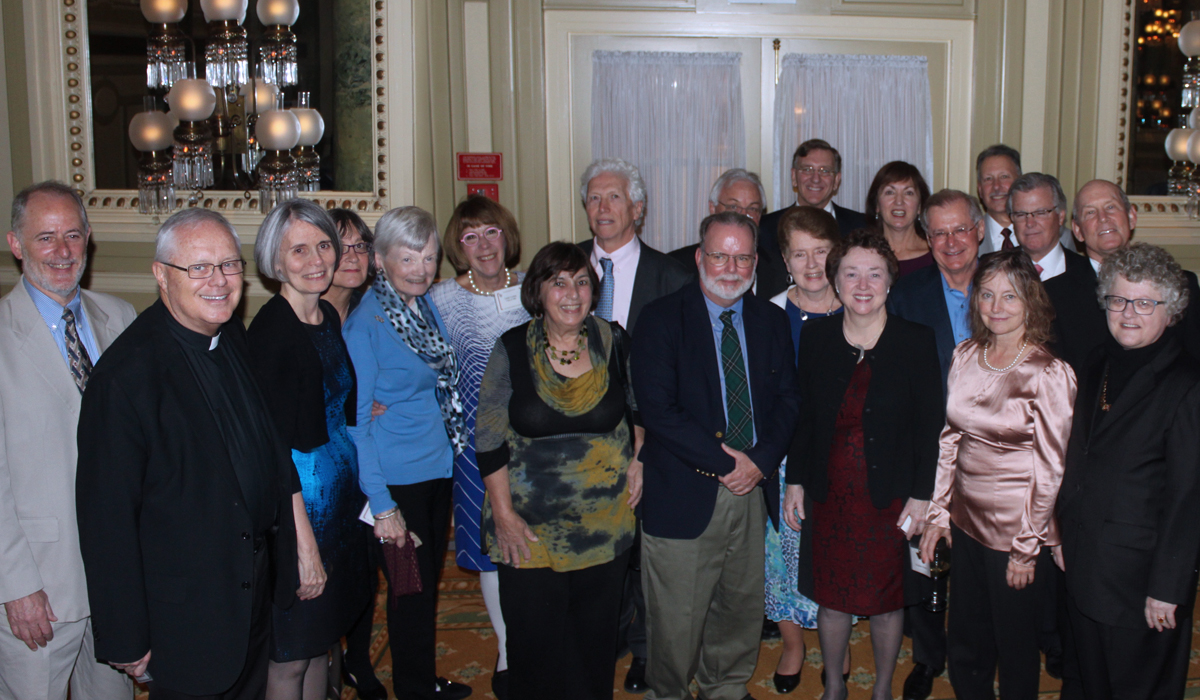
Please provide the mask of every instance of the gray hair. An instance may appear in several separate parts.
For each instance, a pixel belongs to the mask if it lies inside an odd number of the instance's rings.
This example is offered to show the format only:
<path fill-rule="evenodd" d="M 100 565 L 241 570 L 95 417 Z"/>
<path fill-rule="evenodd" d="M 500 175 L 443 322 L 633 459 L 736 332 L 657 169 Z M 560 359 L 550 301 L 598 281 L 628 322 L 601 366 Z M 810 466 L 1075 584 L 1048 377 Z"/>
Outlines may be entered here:
<path fill-rule="evenodd" d="M 416 251 L 422 251 L 432 238 L 440 255 L 441 243 L 436 223 L 432 214 L 416 206 L 406 206 L 389 210 L 376 222 L 374 249 L 381 258 L 385 258 L 394 247 L 401 246 Z"/>
<path fill-rule="evenodd" d="M 976 176 L 978 181 L 983 163 L 989 158 L 997 156 L 1003 156 L 1009 158 L 1014 164 L 1019 175 L 1022 173 L 1020 155 L 1019 151 L 1011 147 L 1004 144 L 996 144 L 985 149 L 977 155 L 976 166 Z"/>
<path fill-rule="evenodd" d="M 702 249 L 707 233 L 712 225 L 717 224 L 738 226 L 747 230 L 752 235 L 752 254 L 757 254 L 757 248 L 758 227 L 753 220 L 748 217 L 733 211 L 726 211 L 707 216 L 700 224 L 699 233 L 699 241 Z"/>
<path fill-rule="evenodd" d="M 1150 282 L 1162 293 L 1167 313 L 1171 316 L 1171 325 L 1179 321 L 1189 302 L 1189 295 L 1187 279 L 1181 267 L 1171 254 L 1162 248 L 1146 243 L 1138 242 L 1114 252 L 1107 257 L 1100 267 L 1097 298 L 1102 308 L 1105 303 L 1104 298 L 1110 294 L 1119 275 L 1131 283 Z"/>
<path fill-rule="evenodd" d="M 177 238 L 181 232 L 192 229 L 206 223 L 211 223 L 217 225 L 229 234 L 240 252 L 241 248 L 240 238 L 235 228 L 224 216 L 217 212 L 197 207 L 185 209 L 174 214 L 166 220 L 157 233 L 155 243 L 155 261 L 162 263 L 170 263 L 169 257 L 176 251 L 178 242 Z"/>
<path fill-rule="evenodd" d="M 85 231 L 89 228 L 89 224 L 85 205 L 76 190 L 61 182 L 53 180 L 49 180 L 29 185 L 16 195 L 12 201 L 11 214 L 11 230 L 20 235 L 25 222 L 29 199 L 36 194 L 62 197 L 70 200 L 76 207 L 80 220 Z"/>
<path fill-rule="evenodd" d="M 766 202 L 765 191 L 759 176 L 755 173 L 742 168 L 732 168 L 725 171 L 716 181 L 710 191 L 709 202 L 716 207 L 722 191 L 728 186 L 738 182 L 749 182 L 758 189 L 760 205 L 765 206 Z"/>
<path fill-rule="evenodd" d="M 1011 219 L 1013 211 L 1013 194 L 1018 193 L 1029 193 L 1044 187 L 1049 188 L 1054 196 L 1055 209 L 1061 212 L 1066 213 L 1066 199 L 1065 194 L 1058 179 L 1052 175 L 1036 172 L 1032 172 L 1021 175 L 1011 184 L 1006 204 L 1006 212 Z"/>
<path fill-rule="evenodd" d="M 338 230 L 330 214 L 314 202 L 304 199 L 296 198 L 284 202 L 275 207 L 265 218 L 258 231 L 254 249 L 254 258 L 260 274 L 276 281 L 284 281 L 281 271 L 282 267 L 280 255 L 286 233 L 294 222 L 303 222 L 315 226 L 329 239 L 335 250 L 334 271 L 339 266 L 342 253 L 342 245 Z"/>
<path fill-rule="evenodd" d="M 1079 189 L 1081 190 L 1094 182 L 1104 182 L 1112 186 L 1117 192 L 1126 214 L 1131 210 L 1132 205 L 1127 195 L 1121 187 L 1113 183 L 1106 180 L 1091 180 Z M 1078 192 L 1072 206 L 1072 219 L 1077 220 L 1080 216 L 1079 208 L 1080 204 Z"/>
<path fill-rule="evenodd" d="M 606 173 L 616 174 L 624 178 L 627 184 L 627 194 L 632 204 L 643 203 L 641 216 L 635 221 L 635 226 L 641 226 L 644 222 L 646 211 L 646 192 L 644 183 L 637 167 L 619 158 L 604 158 L 593 161 L 584 172 L 580 181 L 580 191 L 581 201 L 586 209 L 588 185 L 592 179 L 601 174 Z"/>
<path fill-rule="evenodd" d="M 930 227 L 928 221 L 929 213 L 932 209 L 945 207 L 957 202 L 964 202 L 968 207 L 969 213 L 973 226 L 979 224 L 983 219 L 983 213 L 977 200 L 966 193 L 955 189 L 946 188 L 929 197 L 925 202 L 919 218 L 923 229 L 928 232 Z"/>

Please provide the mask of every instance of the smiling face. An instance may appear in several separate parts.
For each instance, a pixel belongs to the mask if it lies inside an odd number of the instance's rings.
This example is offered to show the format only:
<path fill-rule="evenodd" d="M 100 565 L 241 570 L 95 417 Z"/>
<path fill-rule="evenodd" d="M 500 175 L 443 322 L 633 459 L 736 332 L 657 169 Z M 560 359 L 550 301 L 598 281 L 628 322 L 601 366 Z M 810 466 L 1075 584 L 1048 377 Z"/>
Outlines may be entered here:
<path fill-rule="evenodd" d="M 213 222 L 203 222 L 177 233 L 175 249 L 170 252 L 168 263 L 184 267 L 200 264 L 215 264 L 212 276 L 204 279 L 191 279 L 185 270 L 173 268 L 156 261 L 152 266 L 164 303 L 174 318 L 184 327 L 207 336 L 214 336 L 232 316 L 241 299 L 244 279 L 242 274 L 227 277 L 219 268 L 222 263 L 240 259 L 240 251 L 234 240 L 222 226 Z"/>
<path fill-rule="evenodd" d="M 931 208 L 927 214 L 928 228 L 927 235 L 935 261 L 940 271 L 946 276 L 962 272 L 973 271 L 977 263 L 978 250 L 983 237 L 983 222 L 972 223 L 969 205 L 959 199 L 945 205 Z"/>
<path fill-rule="evenodd" d="M 1008 156 L 996 155 L 985 159 L 979 169 L 977 184 L 978 193 L 981 204 L 993 218 L 1002 223 L 1008 221 L 1006 206 L 1009 190 L 1013 182 L 1021 174 L 1016 165 Z"/>
<path fill-rule="evenodd" d="M 631 241 L 636 232 L 636 222 L 641 216 L 644 206 L 641 202 L 635 203 L 630 200 L 628 192 L 628 182 L 623 176 L 609 172 L 602 172 L 591 179 L 588 183 L 585 205 L 590 230 L 604 250 L 611 252 Z"/>
<path fill-rule="evenodd" d="M 543 283 L 540 292 L 546 318 L 557 333 L 578 329 L 582 326 L 591 309 L 592 289 L 587 269 L 581 269 L 573 273 L 564 271 Z"/>
<path fill-rule="evenodd" d="M 22 271 L 26 279 L 42 292 L 64 305 L 74 297 L 86 265 L 86 250 L 90 229 L 84 226 L 74 202 L 65 196 L 38 192 L 29 197 L 21 232 L 9 232 L 7 238 L 13 255 L 22 262 Z"/>
<path fill-rule="evenodd" d="M 362 236 L 354 225 L 340 227 L 341 242 L 343 249 L 341 261 L 333 277 L 332 286 L 350 289 L 357 289 L 365 283 L 368 273 L 369 250 L 360 251 L 352 247 L 347 250 L 346 246 L 354 246 L 362 243 Z"/>
<path fill-rule="evenodd" d="M 409 304 L 414 298 L 425 295 L 435 278 L 437 267 L 437 242 L 431 235 L 424 248 L 419 251 L 400 245 L 393 246 L 386 256 L 376 252 L 376 267 L 380 269 L 404 302 Z"/>
<path fill-rule="evenodd" d="M 506 244 L 505 235 L 502 231 L 492 239 L 488 239 L 485 233 L 489 229 L 500 229 L 495 224 L 482 224 L 474 226 L 464 227 L 460 236 L 460 240 L 469 234 L 474 234 L 477 242 L 474 246 L 462 245 L 462 250 L 465 255 L 469 267 L 476 276 L 492 279 L 502 275 L 505 270 Z"/>
<path fill-rule="evenodd" d="M 789 272 L 798 287 L 812 294 L 820 294 L 828 288 L 829 284 L 825 271 L 826 258 L 833 246 L 830 242 L 816 237 L 809 233 L 801 230 L 794 230 L 788 233 L 790 244 L 789 253 L 785 261 Z"/>
<path fill-rule="evenodd" d="M 1145 347 L 1157 341 L 1170 324 L 1171 319 L 1164 304 L 1157 304 L 1150 315 L 1137 315 L 1133 304 L 1127 302 L 1122 312 L 1106 311 L 1107 322 L 1110 333 L 1123 348 L 1130 349 Z M 1161 290 L 1151 281 L 1131 282 L 1118 274 L 1108 294 L 1131 300 L 1138 299 L 1163 300 L 1164 296 Z"/>
<path fill-rule="evenodd" d="M 916 185 L 910 180 L 905 180 L 884 185 L 880 190 L 878 196 L 878 215 L 884 226 L 895 231 L 904 231 L 913 226 L 916 219 L 920 212 L 920 193 Z"/>
<path fill-rule="evenodd" d="M 1056 209 L 1055 196 L 1050 187 L 1039 187 L 1027 192 L 1013 192 L 1012 197 L 1012 209 L 1015 216 L 1012 222 L 1012 227 L 1019 243 L 1036 263 L 1059 244 L 1061 228 L 1065 219 L 1065 212 Z M 1049 210 L 1053 213 L 1043 217 L 1034 216 L 1033 213 Z M 1027 215 L 1023 216 L 1017 215 L 1018 211 Z"/>
<path fill-rule="evenodd" d="M 743 214 L 758 224 L 763 213 L 764 204 L 760 196 L 758 187 L 748 180 L 738 180 L 725 185 L 719 193 L 717 204 L 709 203 L 709 213 L 713 214 L 733 211 Z"/>
<path fill-rule="evenodd" d="M 797 159 L 792 170 L 792 186 L 796 189 L 800 202 L 818 208 L 825 208 L 838 191 L 842 181 L 842 173 L 834 172 L 835 166 L 834 154 L 828 150 L 812 149 L 808 154 Z"/>
<path fill-rule="evenodd" d="M 890 285 L 887 261 L 875 251 L 859 247 L 852 247 L 843 257 L 837 272 L 836 291 L 847 313 L 867 316 L 879 311 L 885 304 Z"/>
<path fill-rule="evenodd" d="M 724 307 L 730 307 L 747 292 L 754 283 L 756 257 L 753 238 L 750 232 L 741 225 L 714 223 L 708 228 L 703 242 L 696 252 L 696 260 L 704 295 L 718 305 Z M 752 260 L 747 268 L 738 267 L 736 256 L 749 256 Z M 717 264 L 708 253 L 724 254 L 727 258 L 724 264 Z"/>
<path fill-rule="evenodd" d="M 1079 215 L 1072 220 L 1072 228 L 1075 238 L 1086 245 L 1088 257 L 1101 262 L 1111 253 L 1125 246 L 1130 239 L 1137 220 L 1136 210 L 1132 207 L 1127 210 L 1116 186 L 1110 182 L 1097 180 L 1087 183 L 1076 196 L 1076 210 Z"/>
<path fill-rule="evenodd" d="M 978 309 L 984 324 L 995 336 L 1002 337 L 1014 334 L 1018 339 L 1024 334 L 1026 314 L 1025 303 L 1019 295 L 1008 274 L 996 272 L 981 282 L 978 293 Z"/>
<path fill-rule="evenodd" d="M 292 220 L 284 233 L 280 246 L 279 263 L 282 267 L 278 272 L 283 284 L 290 286 L 302 294 L 320 295 L 327 290 L 333 277 L 336 255 L 335 244 L 317 227 L 304 221 Z"/>

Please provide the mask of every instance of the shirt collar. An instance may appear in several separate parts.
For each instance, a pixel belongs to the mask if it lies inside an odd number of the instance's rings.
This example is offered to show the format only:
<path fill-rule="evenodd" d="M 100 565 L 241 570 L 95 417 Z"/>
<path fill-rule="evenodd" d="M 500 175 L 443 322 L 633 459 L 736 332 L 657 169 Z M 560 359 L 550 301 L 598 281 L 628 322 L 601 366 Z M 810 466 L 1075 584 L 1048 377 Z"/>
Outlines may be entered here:
<path fill-rule="evenodd" d="M 1089 256 L 1088 255 L 1087 259 L 1093 270 L 1098 275 L 1101 266 L 1101 262 L 1094 259 Z"/>
<path fill-rule="evenodd" d="M 1044 270 L 1054 270 L 1065 269 L 1065 254 L 1061 244 L 1057 244 L 1040 260 L 1036 262 Z"/>
<path fill-rule="evenodd" d="M 22 281 L 35 306 L 48 326 L 54 327 L 62 321 L 64 309 L 70 309 L 77 319 L 81 318 L 82 310 L 81 300 L 82 296 L 78 287 L 70 301 L 64 306 L 36 287 L 26 278 L 22 276 Z"/>
<path fill-rule="evenodd" d="M 722 323 L 720 319 L 721 314 L 728 310 L 733 310 L 735 319 L 742 314 L 744 297 L 738 299 L 734 304 L 729 307 L 722 307 L 715 303 L 706 295 L 703 297 L 712 324 L 717 325 Z"/>
<path fill-rule="evenodd" d="M 598 264 L 601 258 L 608 258 L 612 260 L 614 265 L 618 267 L 629 261 L 640 252 L 640 245 L 639 236 L 635 235 L 630 241 L 616 250 L 610 253 L 603 250 L 597 241 L 593 241 L 592 254 L 592 259 L 594 263 Z"/>
<path fill-rule="evenodd" d="M 187 328 L 180 323 L 170 312 L 166 310 L 167 321 L 172 333 L 184 347 L 199 351 L 211 351 L 218 348 L 221 331 L 211 337 Z"/>
<path fill-rule="evenodd" d="M 944 274 L 939 271 L 938 275 L 941 282 L 944 295 L 952 293 L 969 298 L 972 288 L 970 284 L 965 295 L 960 291 L 950 286 Z"/>
<path fill-rule="evenodd" d="M 831 215 L 836 216 L 832 200 L 831 199 L 823 209 Z"/>

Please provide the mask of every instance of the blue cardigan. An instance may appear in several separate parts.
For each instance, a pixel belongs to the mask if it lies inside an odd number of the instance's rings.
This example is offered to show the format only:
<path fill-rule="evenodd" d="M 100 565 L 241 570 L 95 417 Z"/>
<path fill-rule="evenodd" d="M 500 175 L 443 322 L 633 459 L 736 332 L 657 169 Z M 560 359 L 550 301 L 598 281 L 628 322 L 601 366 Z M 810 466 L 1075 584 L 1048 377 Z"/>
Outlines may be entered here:
<path fill-rule="evenodd" d="M 357 380 L 357 425 L 348 429 L 358 449 L 360 487 L 369 499 L 372 512 L 379 513 L 396 506 L 387 489 L 388 485 L 406 485 L 452 476 L 453 452 L 436 396 L 436 372 L 405 344 L 388 319 L 374 292 L 368 290 L 344 326 L 344 338 L 353 362 Z M 383 415 L 372 420 L 371 409 L 374 400 L 388 407 Z M 448 335 L 436 307 L 429 303 L 443 337 Z"/>

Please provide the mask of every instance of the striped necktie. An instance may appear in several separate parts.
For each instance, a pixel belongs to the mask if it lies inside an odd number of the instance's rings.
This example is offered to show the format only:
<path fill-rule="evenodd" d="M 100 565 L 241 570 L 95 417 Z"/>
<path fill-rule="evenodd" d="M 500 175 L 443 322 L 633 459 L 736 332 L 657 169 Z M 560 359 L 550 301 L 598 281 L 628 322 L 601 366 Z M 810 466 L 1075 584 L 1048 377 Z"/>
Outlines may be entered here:
<path fill-rule="evenodd" d="M 86 349 L 80 339 L 77 328 L 75 316 L 70 309 L 65 308 L 62 316 L 65 326 L 65 342 L 70 369 L 76 384 L 81 394 L 84 392 L 93 367 L 91 360 Z"/>
<path fill-rule="evenodd" d="M 725 398 L 727 421 L 724 442 L 735 450 L 743 451 L 751 446 L 753 434 L 753 417 L 747 375 L 742 350 L 737 332 L 732 323 L 734 311 L 726 310 L 720 316 L 723 325 L 721 343 L 722 365 L 725 381 Z"/>
<path fill-rule="evenodd" d="M 600 296 L 595 315 L 607 321 L 613 321 L 613 296 L 614 292 L 613 263 L 610 258 L 601 258 L 600 261 L 603 273 L 603 279 L 601 283 Z"/>

